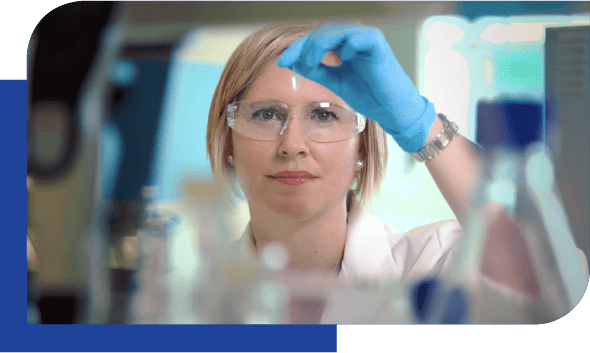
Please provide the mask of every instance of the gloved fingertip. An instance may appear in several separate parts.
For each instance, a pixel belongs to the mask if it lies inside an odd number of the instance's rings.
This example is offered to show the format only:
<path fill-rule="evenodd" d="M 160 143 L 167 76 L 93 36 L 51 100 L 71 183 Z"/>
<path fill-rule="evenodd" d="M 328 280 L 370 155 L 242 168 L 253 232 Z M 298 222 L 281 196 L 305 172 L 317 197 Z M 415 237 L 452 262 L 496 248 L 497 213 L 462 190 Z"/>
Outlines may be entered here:
<path fill-rule="evenodd" d="M 278 64 L 280 67 L 287 68 L 293 65 L 299 58 L 304 45 L 308 37 L 307 35 L 298 39 L 292 43 L 284 50 L 279 59 Z"/>
<path fill-rule="evenodd" d="M 339 53 L 338 53 L 340 60 L 344 61 L 348 61 L 352 59 L 355 55 L 356 54 L 356 50 L 351 46 L 349 45 L 345 45 Z"/>
<path fill-rule="evenodd" d="M 287 53 L 283 53 L 279 58 L 278 62 L 277 63 L 279 67 L 284 68 L 289 68 L 291 65 L 292 67 L 292 61 L 294 61 L 285 54 Z"/>

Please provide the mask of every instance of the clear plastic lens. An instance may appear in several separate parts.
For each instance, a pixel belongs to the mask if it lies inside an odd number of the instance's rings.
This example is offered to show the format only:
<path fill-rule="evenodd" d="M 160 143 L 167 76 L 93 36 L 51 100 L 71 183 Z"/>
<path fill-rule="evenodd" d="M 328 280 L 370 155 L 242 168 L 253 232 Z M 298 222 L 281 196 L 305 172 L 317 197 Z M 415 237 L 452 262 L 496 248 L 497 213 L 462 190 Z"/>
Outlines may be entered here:
<path fill-rule="evenodd" d="M 284 133 L 293 118 L 299 119 L 308 137 L 317 142 L 334 142 L 351 138 L 364 130 L 366 119 L 349 108 L 336 103 L 324 102 L 316 102 L 294 107 L 290 107 L 284 103 L 275 101 L 243 101 L 230 104 L 228 108 L 228 125 L 237 132 L 254 139 L 269 141 L 276 140 Z"/>

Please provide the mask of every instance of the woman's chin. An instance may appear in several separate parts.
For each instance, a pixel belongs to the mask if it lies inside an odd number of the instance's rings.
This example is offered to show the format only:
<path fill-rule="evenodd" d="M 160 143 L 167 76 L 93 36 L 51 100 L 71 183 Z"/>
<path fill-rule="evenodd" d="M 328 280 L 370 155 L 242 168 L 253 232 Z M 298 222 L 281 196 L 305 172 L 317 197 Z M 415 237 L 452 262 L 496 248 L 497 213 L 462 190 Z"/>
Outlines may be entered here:
<path fill-rule="evenodd" d="M 285 219 L 296 220 L 301 220 L 309 218 L 314 215 L 314 211 L 311 205 L 302 204 L 284 203 L 280 203 L 272 207 L 272 212 L 278 216 Z"/>

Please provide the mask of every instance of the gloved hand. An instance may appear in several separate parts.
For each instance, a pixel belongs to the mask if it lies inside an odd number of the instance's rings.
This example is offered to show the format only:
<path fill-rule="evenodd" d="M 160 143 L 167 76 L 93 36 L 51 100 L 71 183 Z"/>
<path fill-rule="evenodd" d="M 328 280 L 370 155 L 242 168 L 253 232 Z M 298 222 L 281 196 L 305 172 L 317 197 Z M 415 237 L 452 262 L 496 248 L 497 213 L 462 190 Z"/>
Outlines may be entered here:
<path fill-rule="evenodd" d="M 417 152 L 424 144 L 436 116 L 434 105 L 418 93 L 409 77 L 405 74 L 380 30 L 358 24 L 324 24 L 309 34 L 292 43 L 281 56 L 278 62 L 279 67 L 294 69 L 301 75 L 326 87 L 339 96 L 356 111 L 373 120 L 377 121 L 384 130 L 392 136 L 402 149 L 408 152 Z M 322 64 L 321 60 L 328 51 L 336 51 L 343 63 L 333 67 Z"/>

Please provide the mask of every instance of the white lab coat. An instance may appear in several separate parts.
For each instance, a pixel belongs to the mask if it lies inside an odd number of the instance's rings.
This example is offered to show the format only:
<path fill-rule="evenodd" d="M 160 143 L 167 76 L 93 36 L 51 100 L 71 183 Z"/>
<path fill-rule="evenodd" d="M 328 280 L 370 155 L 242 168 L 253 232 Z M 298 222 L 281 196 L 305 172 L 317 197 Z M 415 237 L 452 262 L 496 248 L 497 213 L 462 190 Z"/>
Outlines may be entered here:
<path fill-rule="evenodd" d="M 362 211 L 360 215 L 350 224 L 339 279 L 353 283 L 366 282 L 373 282 L 386 279 L 408 283 L 430 275 L 443 274 L 449 269 L 453 256 L 459 248 L 462 229 L 457 220 L 441 221 L 415 228 L 407 232 L 382 223 L 367 211 Z M 387 323 L 383 318 L 383 312 L 387 305 L 387 297 L 373 296 L 370 301 L 361 293 L 335 291 L 328 300 L 320 323 L 333 324 L 356 324 Z M 504 303 L 508 316 L 502 317 L 503 313 L 492 307 L 483 323 L 514 323 L 514 310 L 521 309 L 527 300 L 525 296 L 486 279 L 481 278 L 488 302 Z M 249 223 L 239 241 L 243 249 L 251 248 L 252 234 Z"/>

